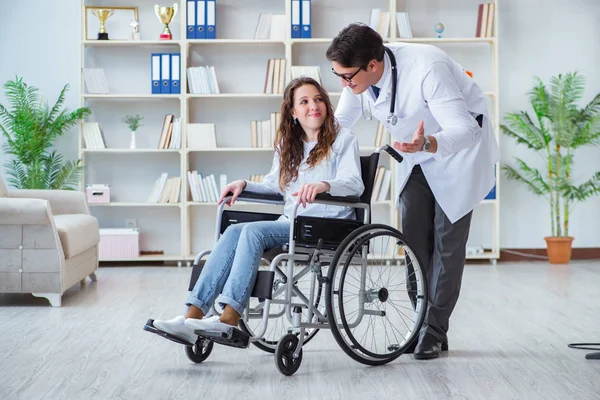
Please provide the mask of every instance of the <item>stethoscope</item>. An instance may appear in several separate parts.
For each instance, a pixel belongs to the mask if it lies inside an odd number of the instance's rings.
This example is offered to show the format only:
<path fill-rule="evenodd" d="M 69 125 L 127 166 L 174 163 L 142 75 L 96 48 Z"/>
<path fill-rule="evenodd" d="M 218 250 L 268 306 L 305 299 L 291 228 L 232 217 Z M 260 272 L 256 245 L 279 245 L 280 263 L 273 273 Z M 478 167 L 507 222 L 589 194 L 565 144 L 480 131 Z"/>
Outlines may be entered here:
<path fill-rule="evenodd" d="M 392 125 L 396 125 L 398 119 L 394 112 L 395 110 L 395 102 L 397 83 L 397 75 L 396 60 L 394 54 L 389 48 L 385 47 L 384 48 L 390 59 L 391 64 L 392 84 L 392 97 L 390 106 L 390 110 L 389 114 L 387 118 L 387 123 Z M 372 120 L 372 115 L 371 106 L 369 102 L 369 109 L 365 110 L 364 105 L 363 97 L 361 94 L 361 105 L 362 115 L 365 120 L 370 121 Z M 365 116 L 365 111 L 368 112 Z"/>

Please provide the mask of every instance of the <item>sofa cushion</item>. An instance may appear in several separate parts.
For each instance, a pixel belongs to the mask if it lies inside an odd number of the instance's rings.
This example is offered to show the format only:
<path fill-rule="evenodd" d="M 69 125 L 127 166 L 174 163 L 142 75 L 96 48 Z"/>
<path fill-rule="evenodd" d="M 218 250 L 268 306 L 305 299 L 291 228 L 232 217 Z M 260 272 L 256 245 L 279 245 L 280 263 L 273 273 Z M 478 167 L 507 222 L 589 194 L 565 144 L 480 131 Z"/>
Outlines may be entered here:
<path fill-rule="evenodd" d="M 3 179 L 1 171 L 0 172 L 0 197 L 7 197 L 8 193 L 8 191 Z"/>
<path fill-rule="evenodd" d="M 66 260 L 85 251 L 99 243 L 99 227 L 98 220 L 94 217 L 90 215 L 80 214 L 65 214 L 54 216 L 55 225 L 58 232 L 65 256 Z"/>

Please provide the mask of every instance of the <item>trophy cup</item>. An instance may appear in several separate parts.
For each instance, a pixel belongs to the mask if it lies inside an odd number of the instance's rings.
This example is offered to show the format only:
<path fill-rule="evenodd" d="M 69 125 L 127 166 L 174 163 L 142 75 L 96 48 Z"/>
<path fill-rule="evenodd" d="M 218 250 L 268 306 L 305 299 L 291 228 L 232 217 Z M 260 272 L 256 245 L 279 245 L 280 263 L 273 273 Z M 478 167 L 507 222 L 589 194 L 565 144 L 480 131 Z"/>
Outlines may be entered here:
<path fill-rule="evenodd" d="M 168 25 L 172 20 L 177 13 L 178 8 L 178 4 L 174 2 L 173 7 L 160 7 L 157 5 L 155 5 L 155 12 L 160 21 L 165 24 L 165 29 L 160 35 L 161 40 L 172 40 L 172 34 L 170 30 Z"/>
<path fill-rule="evenodd" d="M 107 19 L 114 14 L 114 10 L 110 9 L 92 9 L 91 12 L 100 20 L 101 26 L 98 35 L 98 40 L 109 40 L 108 34 L 106 31 L 105 24 Z"/>

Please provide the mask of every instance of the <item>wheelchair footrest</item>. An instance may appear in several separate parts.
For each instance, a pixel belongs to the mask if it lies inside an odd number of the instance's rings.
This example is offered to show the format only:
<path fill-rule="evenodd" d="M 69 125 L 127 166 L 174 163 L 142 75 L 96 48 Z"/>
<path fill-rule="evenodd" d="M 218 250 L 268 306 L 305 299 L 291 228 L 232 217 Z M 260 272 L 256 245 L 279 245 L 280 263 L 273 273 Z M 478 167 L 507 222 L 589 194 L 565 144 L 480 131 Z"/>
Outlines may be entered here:
<path fill-rule="evenodd" d="M 249 344 L 250 335 L 244 332 L 237 328 L 233 328 L 233 327 L 224 332 L 222 331 L 196 330 L 195 333 L 201 337 L 210 340 L 218 344 L 239 348 L 247 348 Z"/>
<path fill-rule="evenodd" d="M 168 333 L 160 330 L 153 325 L 154 320 L 153 319 L 149 319 L 143 328 L 144 330 L 158 335 L 162 337 L 177 343 L 180 344 L 187 346 L 193 346 L 194 344 L 188 342 Z"/>

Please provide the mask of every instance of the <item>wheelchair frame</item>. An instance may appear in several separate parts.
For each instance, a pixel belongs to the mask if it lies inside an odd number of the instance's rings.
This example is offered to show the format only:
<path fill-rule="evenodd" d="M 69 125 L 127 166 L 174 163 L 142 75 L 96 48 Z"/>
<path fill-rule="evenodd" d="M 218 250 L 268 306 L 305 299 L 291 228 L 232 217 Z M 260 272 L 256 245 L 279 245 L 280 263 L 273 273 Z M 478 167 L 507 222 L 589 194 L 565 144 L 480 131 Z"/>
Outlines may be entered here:
<path fill-rule="evenodd" d="M 269 319 L 285 316 L 291 326 L 287 334 L 279 341 L 275 352 L 277 367 L 284 375 L 291 375 L 298 369 L 302 356 L 302 347 L 305 341 L 306 329 L 332 329 L 327 311 L 323 312 L 315 308 L 315 292 L 317 281 L 333 291 L 333 282 L 322 274 L 322 264 L 326 264 L 331 268 L 334 260 L 342 245 L 347 242 L 346 247 L 351 245 L 350 237 L 362 229 L 367 233 L 371 227 L 371 236 L 381 232 L 397 231 L 386 225 L 370 224 L 370 203 L 353 196 L 343 197 L 332 196 L 328 194 L 318 194 L 314 202 L 320 204 L 351 207 L 364 212 L 362 226 L 357 228 L 337 245 L 336 250 L 322 248 L 322 238 L 316 246 L 297 247 L 295 236 L 298 208 L 300 203 L 296 202 L 290 218 L 289 241 L 287 251 L 278 254 L 270 260 L 269 271 L 259 271 L 252 296 L 265 299 L 252 310 L 249 303 L 242 316 L 243 321 L 262 319 L 262 327 L 251 335 L 233 328 L 228 334 L 216 334 L 205 331 L 196 331 L 200 339 L 194 346 L 201 348 L 201 354 L 196 353 L 188 346 L 188 355 L 194 362 L 202 362 L 209 354 L 212 349 L 212 341 L 237 347 L 247 347 L 249 343 L 260 341 L 267 330 Z M 377 298 L 377 293 L 366 290 L 366 269 L 368 265 L 368 248 L 359 236 L 360 256 L 356 255 L 349 261 L 347 255 L 339 254 L 337 262 L 341 260 L 360 263 L 361 276 L 359 292 L 363 296 L 356 321 L 350 326 L 344 318 L 343 324 L 345 329 L 357 327 L 366 315 L 385 316 L 385 311 L 365 309 L 366 299 L 370 302 Z M 286 204 L 282 195 L 266 195 L 248 192 L 242 192 L 237 199 L 241 201 L 278 205 Z M 400 355 L 384 360 L 384 356 L 375 357 L 366 351 L 362 357 L 355 351 L 342 347 L 344 351 L 357 361 L 372 365 L 386 363 Z M 421 269 L 418 267 L 417 278 L 420 282 L 422 289 L 418 299 L 420 309 L 427 309 L 427 285 Z M 215 243 L 220 239 L 224 210 L 230 195 L 218 206 L 215 230 Z M 401 336 L 402 340 L 397 346 L 401 347 L 409 345 L 407 341 L 415 336 L 414 332 L 420 330 L 424 317 L 424 311 L 414 323 L 409 336 Z M 296 286 L 297 281 L 305 275 L 311 273 L 310 288 L 308 299 Z M 386 151 L 399 163 L 403 158 L 387 144 L 376 149 L 373 154 Z M 297 366 L 280 365 L 277 355 L 287 351 L 290 361 L 297 360 Z M 197 255 L 194 261 L 194 268 L 200 268 L 200 260 L 213 250 L 205 250 Z M 284 309 L 275 314 L 270 314 L 271 304 L 282 304 Z M 276 273 L 281 277 L 284 284 L 274 289 L 273 284 Z M 304 266 L 298 274 L 294 275 L 294 263 L 299 263 Z M 284 340 L 288 340 L 289 344 L 286 349 L 281 350 L 280 346 Z M 302 321 L 302 307 L 307 309 L 306 321 Z M 409 245 L 410 256 L 421 264 Z M 287 262 L 287 272 L 279 267 L 283 261 Z M 340 345 L 339 331 L 333 333 Z M 294 296 L 299 298 L 301 302 L 292 302 Z M 213 303 L 211 313 L 218 313 Z M 195 284 L 193 272 L 190 288 Z M 289 333 L 300 330 L 298 336 Z M 326 302 L 328 311 L 333 306 Z M 261 294 L 255 295 L 258 286 Z M 284 295 L 284 299 L 277 299 L 280 295 Z M 336 323 L 336 331 L 340 328 Z M 203 355 L 202 348 L 207 351 Z M 328 292 L 326 298 L 330 300 Z M 402 236 L 401 241 L 406 242 Z"/>

